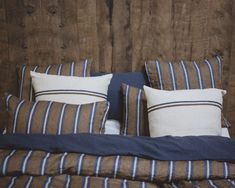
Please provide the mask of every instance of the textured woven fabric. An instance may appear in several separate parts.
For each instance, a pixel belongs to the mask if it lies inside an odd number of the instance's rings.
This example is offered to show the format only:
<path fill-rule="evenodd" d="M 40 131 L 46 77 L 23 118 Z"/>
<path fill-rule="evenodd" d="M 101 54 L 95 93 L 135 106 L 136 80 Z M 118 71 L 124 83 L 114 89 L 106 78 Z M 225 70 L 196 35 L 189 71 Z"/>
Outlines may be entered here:
<path fill-rule="evenodd" d="M 30 73 L 32 80 L 33 87 L 35 92 L 35 101 L 52 101 L 70 104 L 86 104 L 95 102 L 106 101 L 107 97 L 108 87 L 112 78 L 112 74 L 102 75 L 104 76 L 90 77 L 80 77 L 66 76 L 50 75 L 42 73 L 39 73 L 31 71 Z"/>
<path fill-rule="evenodd" d="M 221 136 L 221 112 L 223 104 L 223 96 L 226 92 L 226 91 L 214 88 L 204 89 L 182 90 L 170 91 L 154 89 L 146 86 L 144 86 L 144 89 L 147 100 L 148 111 L 148 115 L 150 134 L 151 137 L 157 137 L 169 135 L 174 136 L 191 136 L 210 135 L 214 135 Z"/>
<path fill-rule="evenodd" d="M 58 153 L 56 154 L 39 151 L 11 150 L 5 150 L 1 152 L 0 159 L 1 166 L 0 167 L 0 176 L 10 176 L 13 174 L 22 177 L 22 175 L 41 176 L 46 178 L 57 175 L 65 174 L 69 175 L 90 176 L 117 178 L 123 178 L 136 181 L 160 182 L 167 182 L 187 180 L 190 181 L 197 180 L 222 179 L 235 178 L 235 164 L 226 162 L 212 161 L 208 160 L 196 161 L 163 161 L 139 158 L 132 156 L 96 156 L 74 153 Z"/>
<path fill-rule="evenodd" d="M 123 117 L 123 121 L 122 134 L 126 135 L 143 136 L 149 136 L 148 118 L 147 111 L 147 103 L 144 92 L 142 89 L 137 88 L 124 84 L 122 85 L 123 97 L 123 113 L 124 113 Z"/>
<path fill-rule="evenodd" d="M 147 61 L 145 64 L 145 68 L 151 87 L 158 89 L 166 90 L 189 89 L 197 89 L 214 88 L 223 89 L 222 84 L 222 70 L 223 64 L 222 60 L 220 56 L 217 56 L 201 62 L 182 61 L 173 63 L 171 62 L 161 62 L 157 60 L 155 61 Z M 222 116 L 221 121 L 222 127 L 229 127 L 231 126 L 224 116 Z"/>
<path fill-rule="evenodd" d="M 62 103 L 42 101 L 34 103 L 19 99 L 11 95 L 8 95 L 6 100 L 8 111 L 8 119 L 7 133 L 10 134 L 14 133 L 31 134 L 39 133 L 42 134 L 49 134 L 88 133 L 95 133 L 99 134 L 104 132 L 104 126 L 106 119 L 107 114 L 109 107 L 109 103 L 105 102 L 100 102 L 88 104 L 80 105 L 73 105 Z"/>
<path fill-rule="evenodd" d="M 53 74 L 55 75 L 74 76 L 85 77 L 90 76 L 90 69 L 91 63 L 87 60 L 82 61 L 84 62 L 74 63 L 75 62 L 70 63 L 53 65 L 48 65 L 42 66 L 44 65 L 36 66 L 32 66 L 28 65 L 18 66 L 17 73 L 18 71 L 19 98 L 31 101 L 34 101 L 34 93 L 30 76 L 30 71 L 35 71 L 41 73 Z"/>
<path fill-rule="evenodd" d="M 157 60 L 155 61 L 149 61 L 145 63 L 145 67 L 151 87 L 158 89 L 166 90 L 189 89 L 194 89 L 215 88 L 222 89 L 222 62 L 220 56 L 215 57 L 201 62 L 191 62 L 187 61 L 173 62 L 175 63 L 169 62 L 161 62 Z"/>
<path fill-rule="evenodd" d="M 1 177 L 0 186 L 3 187 L 13 187 L 11 186 L 20 187 L 57 187 L 71 187 L 94 188 L 139 188 L 137 187 L 144 188 L 154 188 L 158 187 L 167 188 L 176 188 L 180 187 L 189 188 L 193 187 L 202 188 L 210 188 L 214 187 L 228 188 L 235 187 L 235 179 L 218 179 L 216 180 L 212 179 L 189 181 L 186 180 L 169 182 L 158 182 L 138 181 L 134 181 L 129 179 L 117 178 L 104 177 L 86 176 L 72 175 L 68 175 L 62 174 L 64 175 L 48 176 L 34 176 L 24 175 L 19 177 L 15 176 Z"/>

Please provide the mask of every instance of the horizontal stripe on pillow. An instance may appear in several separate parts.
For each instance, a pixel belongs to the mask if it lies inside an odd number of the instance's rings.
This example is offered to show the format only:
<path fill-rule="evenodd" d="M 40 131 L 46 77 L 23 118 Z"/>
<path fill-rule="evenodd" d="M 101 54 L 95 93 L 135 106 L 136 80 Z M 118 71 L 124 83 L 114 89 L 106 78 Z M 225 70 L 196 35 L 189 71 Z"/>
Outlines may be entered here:
<path fill-rule="evenodd" d="M 222 110 L 222 104 L 216 101 L 208 101 L 210 100 L 204 101 L 201 100 L 197 101 L 177 101 L 165 103 L 154 105 L 149 107 L 148 109 L 148 113 L 152 112 L 153 111 L 165 108 L 173 107 L 186 106 L 195 106 L 195 105 L 199 106 L 206 105 L 213 106 L 217 107 Z"/>
<path fill-rule="evenodd" d="M 190 61 L 171 62 L 163 62 L 158 60 L 154 61 L 149 61 L 145 63 L 145 68 L 151 87 L 158 89 L 166 90 L 189 89 L 196 89 L 215 88 L 222 89 L 222 61 L 220 57 L 216 55 L 216 57 L 206 60 L 200 62 Z"/>
<path fill-rule="evenodd" d="M 67 89 L 65 90 L 61 89 L 59 90 L 46 90 L 38 92 L 35 93 L 35 97 L 41 96 L 44 95 L 60 95 L 64 94 L 69 95 L 69 94 L 73 95 L 75 94 L 79 96 L 80 95 L 85 95 L 97 97 L 102 98 L 106 100 L 107 100 L 107 95 L 99 92 L 97 92 L 86 90 L 70 90 L 72 89 L 68 90 Z"/>
<path fill-rule="evenodd" d="M 35 92 L 36 101 L 52 101 L 65 103 L 72 104 L 85 104 L 95 102 L 103 101 L 107 100 L 108 87 L 112 78 L 112 74 L 102 75 L 104 76 L 88 77 L 75 77 L 67 76 L 49 75 L 35 72 L 31 71 L 30 73 L 32 78 L 32 81 Z"/>
<path fill-rule="evenodd" d="M 191 61 L 169 62 L 164 62 L 159 60 L 153 61 L 147 61 L 145 64 L 145 68 L 151 87 L 158 89 L 166 90 L 189 89 L 196 89 L 215 88 L 222 89 L 222 60 L 220 56 L 215 56 L 215 57 L 199 62 Z M 230 124 L 223 116 L 222 121 L 222 127 L 230 127 Z"/>
<path fill-rule="evenodd" d="M 177 136 L 191 136 L 210 135 L 214 135 L 221 136 L 221 114 L 223 98 L 227 91 L 212 88 L 208 89 L 204 89 L 182 90 L 173 91 L 159 90 L 144 86 L 144 89 L 147 100 L 149 125 L 150 133 L 151 137 L 168 136 L 166 135 Z"/>
<path fill-rule="evenodd" d="M 97 134 L 104 133 L 104 125 L 106 120 L 109 107 L 109 103 L 107 101 L 94 103 L 81 105 L 72 105 L 64 103 L 60 103 L 49 101 L 39 101 L 35 103 L 19 99 L 9 94 L 6 98 L 7 109 L 9 116 L 9 123 L 7 127 L 7 133 L 10 134 L 18 133 L 23 134 L 52 134 L 61 135 L 59 134 L 95 133 Z"/>
<path fill-rule="evenodd" d="M 147 104 L 143 89 L 136 88 L 125 84 L 122 84 L 123 98 L 123 106 L 124 118 L 123 122 L 122 134 L 126 135 L 143 136 L 149 136 L 148 122 L 147 115 Z"/>
<path fill-rule="evenodd" d="M 32 85 L 32 81 L 30 77 L 30 71 L 35 71 L 41 73 L 51 74 L 55 75 L 76 76 L 85 77 L 90 76 L 90 64 L 91 64 L 87 59 L 81 62 L 77 63 L 74 63 L 76 62 L 62 64 L 46 65 L 42 65 L 38 66 L 34 65 L 28 65 L 18 66 L 17 69 L 18 74 L 19 90 L 19 98 L 31 101 L 34 101 L 34 93 Z"/>

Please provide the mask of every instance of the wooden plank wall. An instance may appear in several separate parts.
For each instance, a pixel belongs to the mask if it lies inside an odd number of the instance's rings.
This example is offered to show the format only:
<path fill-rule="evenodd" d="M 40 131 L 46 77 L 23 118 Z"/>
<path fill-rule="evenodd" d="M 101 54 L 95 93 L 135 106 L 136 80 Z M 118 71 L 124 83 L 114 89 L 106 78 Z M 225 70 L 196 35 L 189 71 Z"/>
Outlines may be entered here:
<path fill-rule="evenodd" d="M 11 64 L 8 61 L 9 58 L 8 53 L 8 37 L 7 32 L 6 15 L 5 2 L 2 0 L 0 0 L 0 94 L 0 127 L 6 123 L 6 117 L 6 113 L 3 109 L 5 108 L 4 103 L 4 92 L 11 90 L 12 84 L 8 84 L 10 83 L 5 80 L 8 79 L 9 71 L 10 73 L 10 68 Z"/>
<path fill-rule="evenodd" d="M 230 133 L 235 139 L 235 1 L 233 0 L 232 15 L 233 20 L 232 29 L 232 34 L 230 37 L 231 42 L 232 40 L 231 52 L 231 56 L 230 61 L 229 68 L 227 72 L 224 73 L 227 74 L 228 74 L 228 78 L 227 83 L 228 81 L 228 89 L 227 87 L 228 95 L 227 97 L 228 99 L 227 103 L 228 103 L 226 111 L 226 115 L 231 123 L 232 125 L 231 130 L 230 128 Z"/>
<path fill-rule="evenodd" d="M 194 60 L 206 58 L 216 54 L 224 55 L 224 76 L 223 80 L 224 86 L 228 91 L 228 95 L 225 101 L 225 112 L 232 124 L 235 124 L 235 100 L 233 99 L 235 94 L 235 62 L 235 26 L 234 22 L 235 14 L 235 0 L 130 0 L 34 0 L 0 0 L 0 69 L 1 93 L 7 90 L 17 95 L 16 84 L 15 65 L 24 63 L 33 64 L 39 64 L 58 63 L 72 61 L 79 61 L 85 58 L 90 58 L 93 60 L 92 71 L 114 72 L 131 71 L 138 71 L 143 69 L 143 64 L 145 60 L 159 58 L 166 61 L 177 61 L 181 59 Z M 235 136 L 235 126 L 231 129 L 231 133 Z"/>

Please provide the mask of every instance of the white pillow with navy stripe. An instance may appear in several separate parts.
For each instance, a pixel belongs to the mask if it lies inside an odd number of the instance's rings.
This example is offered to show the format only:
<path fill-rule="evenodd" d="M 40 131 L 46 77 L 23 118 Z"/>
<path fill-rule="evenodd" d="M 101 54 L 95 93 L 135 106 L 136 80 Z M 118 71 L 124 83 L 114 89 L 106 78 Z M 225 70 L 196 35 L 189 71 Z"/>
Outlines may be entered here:
<path fill-rule="evenodd" d="M 36 101 L 52 101 L 71 104 L 84 104 L 102 101 L 107 101 L 107 95 L 108 87 L 112 78 L 112 74 L 108 74 L 103 76 L 89 77 L 82 77 L 62 76 L 39 73 L 31 71 L 30 73 L 32 80 L 33 87 L 35 91 L 35 95 Z"/>
<path fill-rule="evenodd" d="M 221 136 L 221 114 L 223 99 L 223 95 L 225 95 L 226 91 L 218 89 L 210 88 L 212 89 L 203 89 L 181 90 L 173 91 L 159 90 L 144 86 L 144 89 L 147 100 L 150 137 L 157 137 L 170 135 L 173 136 L 189 136 L 210 135 L 214 135 Z"/>

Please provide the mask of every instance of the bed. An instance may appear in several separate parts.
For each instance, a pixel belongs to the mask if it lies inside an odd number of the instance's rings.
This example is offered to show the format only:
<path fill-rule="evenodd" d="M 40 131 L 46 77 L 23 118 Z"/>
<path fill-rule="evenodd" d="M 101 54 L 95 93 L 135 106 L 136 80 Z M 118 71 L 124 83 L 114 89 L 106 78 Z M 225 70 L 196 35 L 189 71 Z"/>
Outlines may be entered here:
<path fill-rule="evenodd" d="M 113 75 L 96 74 L 90 77 L 88 60 L 78 64 L 72 63 L 65 65 L 50 65 L 45 67 L 31 66 L 20 67 L 18 71 L 19 81 L 19 97 L 6 94 L 6 108 L 8 112 L 8 123 L 5 134 L 0 135 L 0 187 L 106 187 L 140 187 L 144 188 L 159 187 L 235 187 L 235 140 L 221 135 L 222 127 L 230 126 L 225 118 L 221 118 L 221 102 L 223 95 L 221 81 L 216 73 L 221 74 L 220 58 L 216 57 L 201 64 L 188 64 L 185 62 L 173 65 L 168 63 L 162 64 L 150 61 L 145 66 L 148 77 L 141 73 L 117 73 Z M 174 131 L 168 135 L 159 129 L 162 119 L 170 121 L 170 117 L 164 118 L 165 113 L 153 116 L 162 118 L 152 119 L 148 114 L 151 109 L 149 96 L 153 96 L 152 92 L 169 92 L 175 96 L 177 92 L 183 94 L 184 100 L 197 86 L 201 90 L 196 92 L 205 92 L 201 89 L 208 88 L 210 97 L 216 93 L 217 101 L 211 104 L 199 104 L 208 107 L 192 113 L 201 115 L 208 110 L 213 109 L 213 113 L 208 112 L 208 119 L 205 124 L 211 125 L 209 132 L 202 126 L 196 126 L 198 122 L 190 120 L 175 119 Z M 186 128 L 180 125 L 187 121 L 191 122 L 190 126 L 194 127 L 182 136 L 182 129 Z M 121 122 L 118 126 L 108 127 L 106 122 L 107 118 Z M 180 113 L 180 109 L 170 112 L 173 108 L 164 107 L 168 114 Z M 193 74 L 199 74 L 198 82 L 190 81 Z M 160 91 L 150 88 L 143 89 L 143 85 L 148 85 L 154 88 L 167 91 Z M 204 66 L 211 72 L 205 74 Z M 208 82 L 202 75 L 209 75 Z M 179 76 L 176 70 L 180 70 L 183 76 Z M 184 113 L 186 104 L 180 107 Z M 196 73 L 192 73 L 190 67 L 191 65 Z M 155 122 L 158 122 L 157 129 L 155 129 Z M 170 75 L 165 77 L 167 71 Z M 81 77 L 87 78 L 86 82 Z M 163 121 L 164 125 L 170 126 Z M 189 105 L 198 106 L 194 104 Z"/>
<path fill-rule="evenodd" d="M 228 138 L 218 137 L 187 137 L 183 138 L 165 137 L 160 138 L 138 137 L 125 137 L 114 135 L 98 135 L 83 134 L 79 135 L 63 135 L 59 136 L 31 135 L 11 135 L 0 138 L 2 151 L 0 156 L 1 166 L 0 172 L 2 177 L 0 183 L 1 187 L 157 187 L 233 187 L 235 182 L 235 156 L 234 141 Z M 199 147 L 204 144 L 203 148 Z"/>

